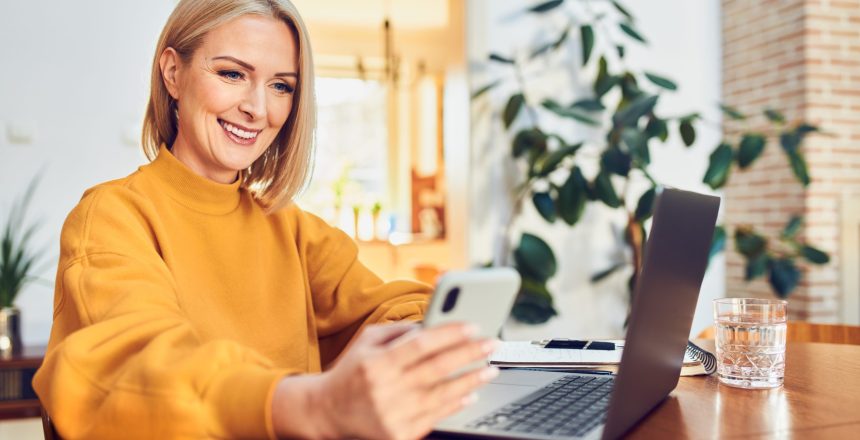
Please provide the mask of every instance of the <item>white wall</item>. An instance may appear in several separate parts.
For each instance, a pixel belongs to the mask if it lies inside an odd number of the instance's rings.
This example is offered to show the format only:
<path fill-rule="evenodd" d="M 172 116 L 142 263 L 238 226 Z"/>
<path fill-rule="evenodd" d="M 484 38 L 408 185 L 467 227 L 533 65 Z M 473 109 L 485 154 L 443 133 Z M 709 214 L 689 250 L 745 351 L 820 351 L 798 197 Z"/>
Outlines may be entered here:
<path fill-rule="evenodd" d="M 720 139 L 718 103 L 721 89 L 719 1 L 689 2 L 681 0 L 657 0 L 647 2 L 625 1 L 635 18 L 637 26 L 650 42 L 646 48 L 627 42 L 627 65 L 662 74 L 677 80 L 679 93 L 665 95 L 657 107 L 661 115 L 677 115 L 701 111 L 710 124 L 698 123 L 698 140 L 695 149 L 685 149 L 675 131 L 666 146 L 652 146 L 652 170 L 659 181 L 681 188 L 707 192 L 707 187 L 701 182 L 710 152 Z M 498 78 L 507 78 L 506 83 L 472 105 L 472 138 L 469 234 L 471 261 L 478 262 L 490 260 L 510 204 L 508 194 L 518 172 L 509 161 L 511 136 L 502 129 L 498 115 L 514 88 L 509 67 L 485 62 L 489 53 L 494 52 L 507 56 L 518 56 L 557 35 L 570 18 L 561 13 L 544 16 L 516 14 L 531 4 L 541 3 L 510 0 L 469 0 L 467 12 L 467 55 L 470 65 L 472 91 Z M 594 204 L 590 205 L 579 225 L 572 229 L 563 224 L 547 225 L 529 204 L 517 229 L 539 234 L 553 247 L 559 262 L 559 272 L 550 282 L 560 317 L 543 326 L 514 328 L 507 336 L 521 338 L 556 337 L 620 337 L 627 303 L 625 282 L 629 272 L 594 287 L 589 281 L 589 275 L 607 266 L 618 237 L 609 224 L 621 225 L 625 219 L 619 213 Z M 525 68 L 527 97 L 534 106 L 547 96 L 567 104 L 591 86 L 568 67 L 566 56 L 552 56 L 545 62 L 532 63 Z M 704 283 L 692 330 L 693 334 L 710 324 L 710 300 L 724 294 L 724 260 L 720 257 L 712 262 Z M 572 142 L 601 139 L 599 133 L 593 129 L 565 126 L 551 120 L 549 125 Z M 577 51 L 578 35 L 570 42 Z M 592 59 L 588 68 L 594 72 L 596 64 Z M 579 155 L 587 156 L 594 153 L 583 151 Z"/>
<path fill-rule="evenodd" d="M 147 97 L 149 72 L 156 39 L 175 2 L 171 0 L 124 1 L 90 0 L 84 4 L 57 0 L 42 2 L 0 0 L 0 159 L 0 216 L 33 176 L 40 173 L 43 180 L 30 211 L 45 222 L 35 241 L 49 246 L 49 255 L 56 261 L 59 235 L 63 220 L 87 188 L 104 181 L 125 176 L 145 162 L 138 146 L 139 128 Z M 719 98 L 719 3 L 715 1 L 654 0 L 628 3 L 645 35 L 652 41 L 651 50 L 630 53 L 630 60 L 676 78 L 682 87 L 678 95 L 661 103 L 661 110 L 710 109 Z M 587 276 L 603 264 L 596 257 L 607 245 L 606 213 L 591 207 L 581 227 L 570 230 L 564 226 L 545 231 L 560 257 L 561 269 L 552 286 L 559 294 L 559 306 L 565 319 L 556 327 L 573 336 L 608 336 L 619 328 L 624 298 L 609 288 L 595 290 L 587 281 Z M 497 129 L 491 132 L 485 121 L 475 120 L 471 158 L 459 156 L 449 171 L 471 169 L 468 237 L 471 261 L 483 261 L 491 255 L 493 230 L 497 230 L 499 210 L 505 205 L 500 185 L 507 172 L 500 161 L 506 155 L 509 142 Z M 489 50 L 502 50 L 524 43 L 522 34 L 501 26 L 499 20 L 524 4 L 514 0 L 468 0 L 467 29 L 470 61 L 484 61 Z M 691 189 L 703 189 L 698 182 L 705 167 L 707 152 L 720 136 L 713 130 L 699 133 L 701 146 L 688 152 L 676 145 L 653 149 L 655 169 L 662 181 Z M 54 266 L 41 274 L 47 283 L 29 285 L 16 302 L 24 312 L 24 341 L 29 344 L 46 343 L 50 331 L 53 290 Z M 722 262 L 717 260 L 707 277 L 702 297 L 720 297 L 724 289 Z M 34 137 L 27 144 L 13 144 L 7 136 L 12 129 L 23 129 Z M 693 331 L 710 323 L 701 301 Z M 490 73 L 473 70 L 473 90 Z M 532 212 L 527 220 L 530 228 L 544 223 Z M 541 26 L 534 20 L 525 29 L 529 35 Z M 497 101 L 507 95 L 500 89 L 492 97 Z"/>
<path fill-rule="evenodd" d="M 124 1 L 96 0 L 85 2 L 0 0 L 0 114 L 0 218 L 4 217 L 11 203 L 34 175 L 41 174 L 41 184 L 31 207 L 31 219 L 42 218 L 45 224 L 34 242 L 47 244 L 52 262 L 56 263 L 60 230 L 65 217 L 87 188 L 104 181 L 128 175 L 145 162 L 139 147 L 139 132 L 148 92 L 149 74 L 157 37 L 175 3 L 171 0 Z M 23 335 L 25 344 L 45 344 L 48 339 L 52 315 L 53 282 L 56 268 L 55 263 L 41 275 L 47 282 L 28 285 L 16 302 L 23 311 Z M 32 134 L 33 141 L 25 144 L 13 144 L 7 136 L 11 128 L 24 129 Z"/>

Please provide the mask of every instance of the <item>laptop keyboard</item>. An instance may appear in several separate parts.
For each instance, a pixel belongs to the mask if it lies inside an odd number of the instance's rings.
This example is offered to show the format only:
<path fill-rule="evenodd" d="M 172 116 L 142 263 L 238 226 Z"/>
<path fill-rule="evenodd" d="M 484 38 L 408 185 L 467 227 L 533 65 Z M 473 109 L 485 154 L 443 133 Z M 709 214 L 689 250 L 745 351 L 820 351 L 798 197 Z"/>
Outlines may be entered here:
<path fill-rule="evenodd" d="M 504 431 L 513 433 L 570 436 L 581 436 L 605 421 L 606 413 L 614 381 L 612 377 L 568 375 L 496 411 L 471 422 L 466 426 L 474 429 Z"/>

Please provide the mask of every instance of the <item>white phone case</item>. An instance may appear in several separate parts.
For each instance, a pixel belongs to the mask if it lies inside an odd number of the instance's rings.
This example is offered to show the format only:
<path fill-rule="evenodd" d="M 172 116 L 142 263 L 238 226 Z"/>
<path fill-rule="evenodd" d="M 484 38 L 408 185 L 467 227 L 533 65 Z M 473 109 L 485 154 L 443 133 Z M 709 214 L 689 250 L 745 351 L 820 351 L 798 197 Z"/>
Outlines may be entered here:
<path fill-rule="evenodd" d="M 451 322 L 468 322 L 474 324 L 479 328 L 475 338 L 497 338 L 502 327 L 510 313 L 520 286 L 521 279 L 517 271 L 506 267 L 447 272 L 438 282 L 429 307 L 424 319 L 424 326 L 429 327 Z"/>

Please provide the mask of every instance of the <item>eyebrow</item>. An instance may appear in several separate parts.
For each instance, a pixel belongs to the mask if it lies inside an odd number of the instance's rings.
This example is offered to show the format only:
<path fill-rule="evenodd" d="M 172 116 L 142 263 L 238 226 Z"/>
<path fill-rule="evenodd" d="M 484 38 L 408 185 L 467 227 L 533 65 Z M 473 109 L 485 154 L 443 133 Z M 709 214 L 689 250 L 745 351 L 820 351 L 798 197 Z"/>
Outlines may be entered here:
<path fill-rule="evenodd" d="M 252 65 L 244 61 L 238 59 L 234 57 L 224 55 L 226 56 L 221 56 L 213 57 L 212 60 L 218 60 L 222 59 L 231 61 L 253 72 L 255 69 Z M 273 75 L 276 77 L 285 77 L 289 76 L 297 78 L 298 74 L 295 72 L 280 72 Z"/>

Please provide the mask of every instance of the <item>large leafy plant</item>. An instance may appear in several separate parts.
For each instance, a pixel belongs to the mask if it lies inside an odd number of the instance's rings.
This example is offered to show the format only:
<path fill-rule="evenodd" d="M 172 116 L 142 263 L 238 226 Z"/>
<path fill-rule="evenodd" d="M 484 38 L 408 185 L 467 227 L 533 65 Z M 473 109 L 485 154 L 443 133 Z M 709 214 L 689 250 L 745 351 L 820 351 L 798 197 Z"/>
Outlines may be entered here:
<path fill-rule="evenodd" d="M 555 275 L 558 265 L 551 247 L 536 234 L 524 232 L 515 237 L 513 226 L 527 205 L 531 204 L 545 221 L 576 226 L 589 203 L 598 203 L 613 209 L 625 211 L 624 244 L 629 250 L 625 261 L 617 261 L 591 278 L 596 283 L 625 267 L 634 267 L 628 282 L 631 292 L 641 263 L 646 235 L 645 223 L 650 217 L 659 185 L 650 172 L 652 145 L 666 142 L 670 129 L 677 130 L 685 146 L 692 147 L 696 139 L 696 122 L 702 118 L 698 112 L 673 117 L 657 113 L 656 106 L 662 95 L 677 90 L 677 83 L 661 74 L 627 68 L 624 60 L 626 43 L 647 44 L 647 40 L 637 28 L 633 15 L 617 1 L 598 2 L 611 6 L 595 12 L 588 1 L 566 2 L 580 6 L 576 12 L 565 6 L 565 0 L 552 0 L 530 7 L 524 14 L 566 14 L 569 19 L 553 38 L 523 55 L 491 53 L 488 61 L 508 69 L 507 78 L 489 83 L 473 93 L 473 100 L 505 82 L 514 83 L 516 91 L 507 100 L 501 112 L 501 122 L 512 135 L 511 157 L 523 172 L 513 194 L 513 208 L 501 248 L 501 264 L 514 264 L 524 280 L 513 313 L 514 319 L 529 323 L 544 322 L 557 313 L 547 283 Z M 796 286 L 800 276 L 794 261 L 799 255 L 815 263 L 826 263 L 828 255 L 796 239 L 802 220 L 797 216 L 790 220 L 779 242 L 770 241 L 748 227 L 739 228 L 734 235 L 738 249 L 747 259 L 747 279 L 768 274 L 773 290 L 784 297 Z M 526 67 L 543 57 L 556 56 L 558 52 L 565 53 L 570 65 L 558 68 L 573 69 L 580 78 L 587 77 L 589 69 L 597 74 L 588 79 L 590 90 L 570 102 L 559 102 L 553 97 L 528 96 Z M 751 131 L 741 134 L 736 146 L 726 140 L 715 148 L 703 181 L 715 189 L 725 185 L 734 166 L 743 169 L 750 166 L 762 153 L 767 143 L 767 135 Z M 804 123 L 788 127 L 778 111 L 767 109 L 765 113 L 779 134 L 782 146 L 796 175 L 802 184 L 809 184 L 809 177 L 800 147 L 804 136 L 818 128 Z M 547 122 L 552 119 L 563 122 L 553 124 L 554 129 L 574 123 L 580 133 L 589 127 L 600 130 L 600 139 L 571 141 L 552 129 Z M 721 226 L 715 235 L 712 255 L 718 253 L 726 240 L 726 231 Z M 731 107 L 720 106 L 728 117 L 744 121 L 745 116 Z M 587 150 L 595 154 L 578 154 Z"/>
<path fill-rule="evenodd" d="M 0 238 L 0 308 L 13 307 L 16 297 L 29 282 L 37 280 L 35 274 L 38 270 L 36 266 L 45 254 L 45 249 L 34 249 L 31 239 L 40 226 L 40 222 L 26 223 L 26 215 L 29 204 L 37 185 L 37 181 L 33 180 L 27 188 L 21 198 L 14 201 L 5 219 Z"/>

